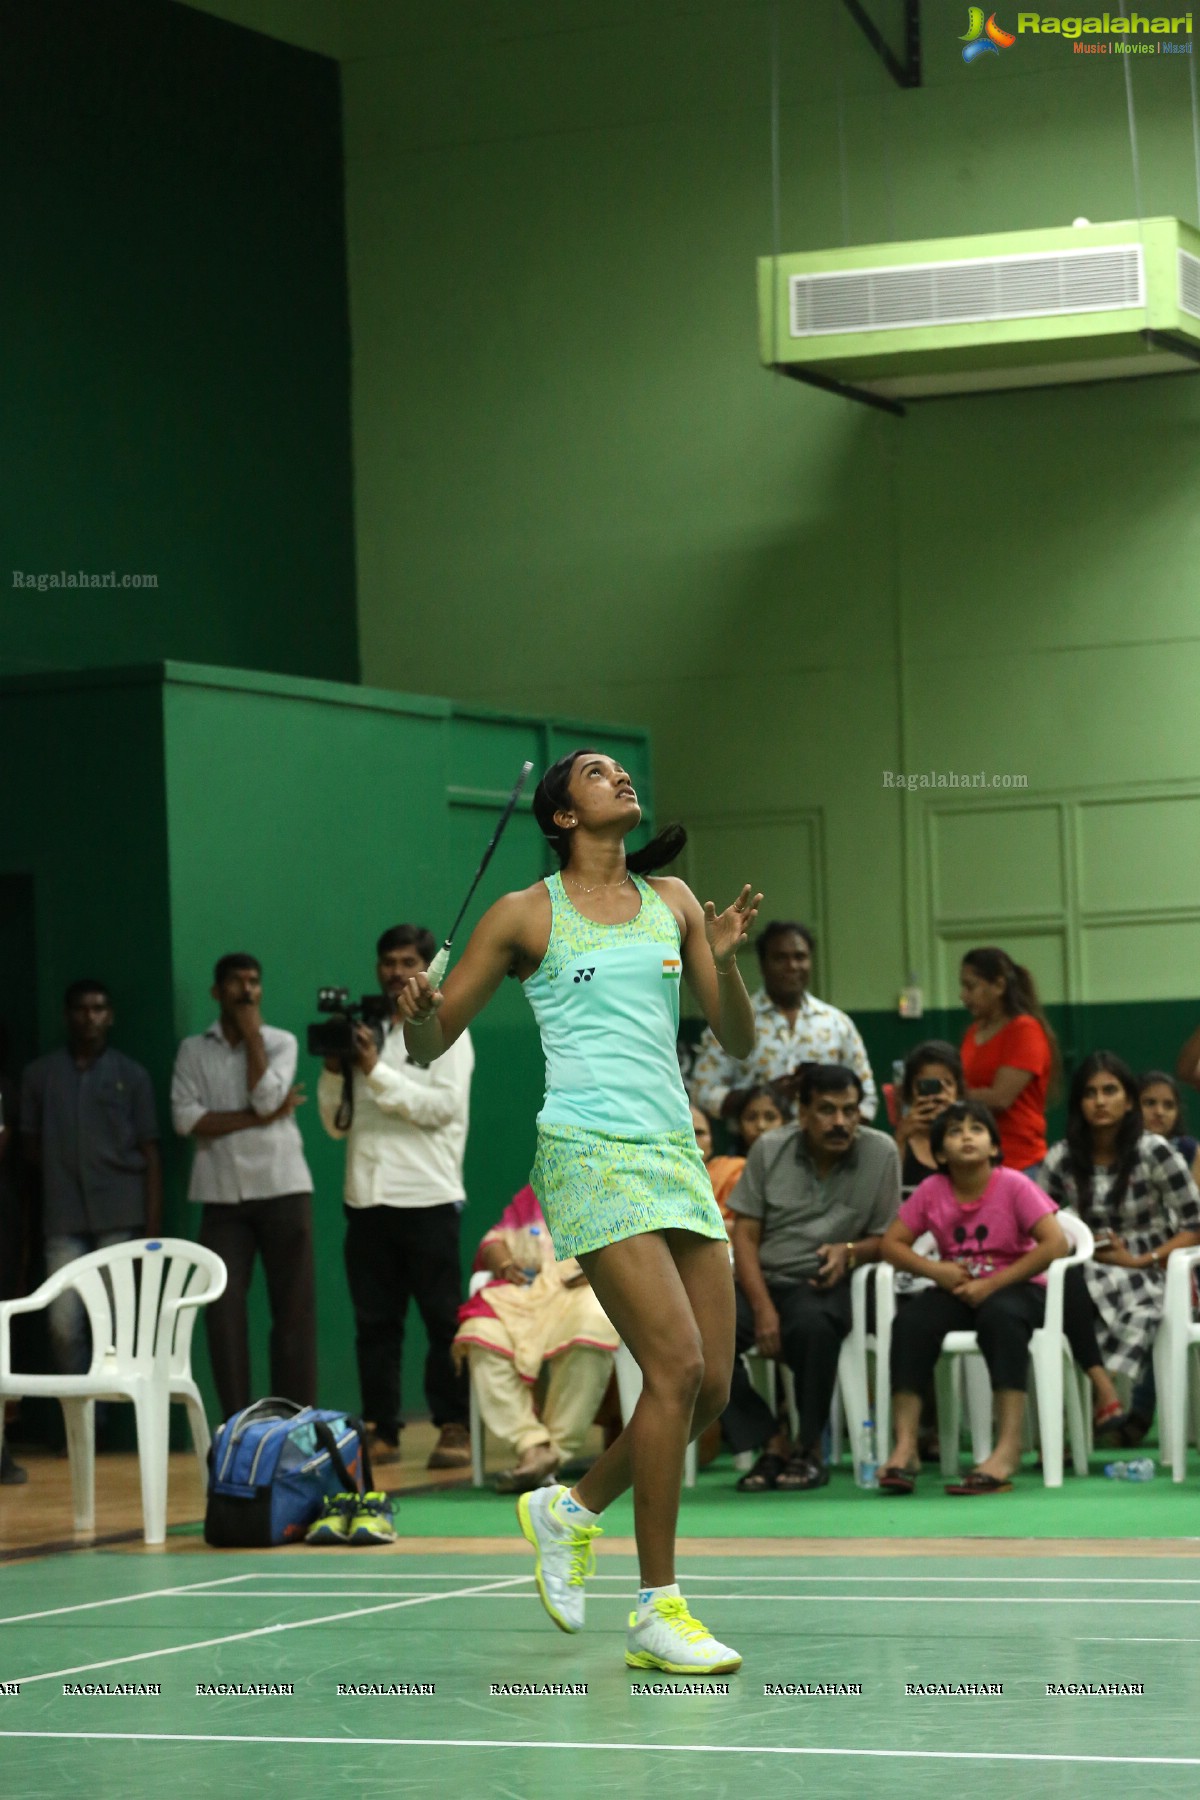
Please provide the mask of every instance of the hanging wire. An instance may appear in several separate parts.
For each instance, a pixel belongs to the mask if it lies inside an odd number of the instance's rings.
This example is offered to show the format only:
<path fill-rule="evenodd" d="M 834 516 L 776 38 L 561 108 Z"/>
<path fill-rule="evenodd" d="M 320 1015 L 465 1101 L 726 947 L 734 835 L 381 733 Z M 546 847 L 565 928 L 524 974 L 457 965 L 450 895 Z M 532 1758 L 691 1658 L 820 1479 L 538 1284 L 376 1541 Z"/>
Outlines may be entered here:
<path fill-rule="evenodd" d="M 843 245 L 848 246 L 850 242 L 850 212 L 845 121 L 844 60 L 844 39 L 845 17 L 844 9 L 838 6 L 836 14 L 836 117 L 841 196 L 841 220 Z"/>
<path fill-rule="evenodd" d="M 771 293 L 771 361 L 775 363 L 778 353 L 779 266 L 781 253 L 781 166 L 780 143 L 780 3 L 776 0 L 771 12 L 770 55 L 770 134 L 771 156 L 772 266 Z"/>
<path fill-rule="evenodd" d="M 1191 104 L 1191 116 L 1194 160 L 1197 196 L 1197 221 L 1200 225 L 1200 107 L 1198 109 L 1195 41 L 1193 36 L 1192 43 L 1192 54 L 1188 57 Z"/>
<path fill-rule="evenodd" d="M 1144 215 L 1139 154 L 1133 93 L 1131 65 L 1134 59 L 1131 54 L 1123 57 L 1134 193 L 1135 209 L 1140 226 Z M 1122 17 L 1128 20 L 1125 0 L 1120 0 Z"/>

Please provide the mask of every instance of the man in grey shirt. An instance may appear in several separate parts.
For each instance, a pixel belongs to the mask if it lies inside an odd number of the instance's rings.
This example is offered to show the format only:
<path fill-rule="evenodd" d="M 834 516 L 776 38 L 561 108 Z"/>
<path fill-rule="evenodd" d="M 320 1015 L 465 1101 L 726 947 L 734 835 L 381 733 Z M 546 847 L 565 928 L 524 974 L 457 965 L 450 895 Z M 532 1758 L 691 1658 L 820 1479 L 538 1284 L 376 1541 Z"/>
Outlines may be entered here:
<path fill-rule="evenodd" d="M 840 1349 L 851 1323 L 850 1276 L 858 1265 L 879 1260 L 880 1239 L 900 1205 L 900 1165 L 893 1139 L 861 1123 L 862 1084 L 855 1070 L 839 1065 L 807 1065 L 799 1081 L 800 1122 L 765 1134 L 754 1144 L 728 1206 L 736 1215 L 733 1238 L 737 1284 L 737 1346 L 730 1402 L 721 1424 L 735 1452 L 766 1446 L 755 1465 L 737 1484 L 742 1491 L 809 1490 L 829 1482 L 820 1446 L 835 1390 Z M 790 1367 L 796 1381 L 800 1440 L 792 1447 L 750 1382 L 740 1356 L 751 1348 Z"/>
<path fill-rule="evenodd" d="M 114 1018 L 112 998 L 103 981 L 86 979 L 70 983 L 64 998 L 67 1044 L 27 1065 L 22 1082 L 20 1121 L 26 1158 L 41 1174 L 43 1235 L 47 1275 L 89 1252 L 159 1231 L 161 1223 L 161 1167 L 154 1099 L 149 1076 L 142 1066 L 108 1044 Z M 88 1365 L 88 1329 L 83 1305 L 73 1289 L 50 1304 L 48 1321 L 53 1353 L 61 1373 L 81 1373 Z"/>

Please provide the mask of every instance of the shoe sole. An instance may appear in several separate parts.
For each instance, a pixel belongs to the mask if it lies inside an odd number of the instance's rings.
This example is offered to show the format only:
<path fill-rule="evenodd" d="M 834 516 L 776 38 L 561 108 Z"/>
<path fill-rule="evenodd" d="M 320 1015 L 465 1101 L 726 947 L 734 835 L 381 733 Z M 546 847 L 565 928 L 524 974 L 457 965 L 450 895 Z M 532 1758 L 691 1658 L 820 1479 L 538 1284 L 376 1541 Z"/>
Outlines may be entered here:
<path fill-rule="evenodd" d="M 739 1655 L 732 1659 L 701 1666 L 696 1664 L 675 1664 L 654 1657 L 648 1653 L 627 1651 L 625 1655 L 626 1664 L 632 1668 L 657 1671 L 682 1675 L 714 1675 L 736 1672 L 742 1665 L 743 1660 Z"/>
<path fill-rule="evenodd" d="M 345 1533 L 330 1531 L 326 1531 L 316 1535 L 310 1534 L 306 1535 L 305 1542 L 315 1545 L 344 1544 L 350 1541 Z"/>
<path fill-rule="evenodd" d="M 558 1628 L 566 1634 L 575 1634 L 578 1629 L 565 1621 L 552 1604 L 547 1595 L 542 1576 L 542 1563 L 540 1547 L 532 1521 L 529 1515 L 530 1495 L 526 1493 L 521 1495 L 517 1503 L 516 1511 L 522 1534 L 535 1551 L 535 1580 L 544 1609 Z"/>
<path fill-rule="evenodd" d="M 396 1533 L 380 1534 L 373 1531 L 364 1530 L 352 1531 L 344 1541 L 351 1544 L 387 1544 L 396 1542 Z"/>

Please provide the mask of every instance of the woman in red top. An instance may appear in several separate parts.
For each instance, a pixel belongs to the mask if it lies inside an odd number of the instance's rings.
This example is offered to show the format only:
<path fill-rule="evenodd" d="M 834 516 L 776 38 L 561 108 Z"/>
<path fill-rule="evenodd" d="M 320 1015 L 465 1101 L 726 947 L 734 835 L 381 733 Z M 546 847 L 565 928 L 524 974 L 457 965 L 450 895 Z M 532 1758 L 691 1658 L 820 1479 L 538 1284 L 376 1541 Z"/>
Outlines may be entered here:
<path fill-rule="evenodd" d="M 1004 1165 L 1035 1175 L 1046 1154 L 1046 1103 L 1060 1070 L 1057 1042 L 1040 1004 L 1031 974 L 998 947 L 983 947 L 967 952 L 960 969 L 960 998 L 973 1019 L 962 1040 L 961 1053 L 968 1099 L 980 1101 L 994 1113 L 999 1127 Z"/>

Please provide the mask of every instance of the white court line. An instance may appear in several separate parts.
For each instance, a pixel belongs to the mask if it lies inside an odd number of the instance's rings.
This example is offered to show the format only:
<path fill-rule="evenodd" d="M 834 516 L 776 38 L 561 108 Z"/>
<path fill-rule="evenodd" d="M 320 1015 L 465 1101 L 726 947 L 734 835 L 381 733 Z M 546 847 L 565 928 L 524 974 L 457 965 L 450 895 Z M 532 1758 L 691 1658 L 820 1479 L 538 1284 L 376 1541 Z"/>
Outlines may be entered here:
<path fill-rule="evenodd" d="M 1075 1638 L 1075 1642 L 1138 1643 L 1161 1644 L 1192 1644 L 1200 1642 L 1200 1639 L 1192 1638 L 1130 1637 L 1126 1636 L 1086 1636 Z"/>
<path fill-rule="evenodd" d="M 818 1605 L 837 1603 L 859 1604 L 1014 1605 L 1171 1606 L 1200 1606 L 1200 1598 L 1075 1596 L 1009 1596 L 808 1594 L 783 1594 L 704 1591 L 704 1603 L 712 1599 L 756 1604 L 769 1602 Z M 298 1598 L 381 1598 L 391 1590 L 346 1589 L 341 1591 L 296 1589 L 262 1590 L 239 1589 L 236 1593 L 213 1593 L 211 1598 L 267 1598 L 275 1600 Z M 526 1600 L 540 1598 L 536 1593 L 490 1592 L 476 1593 L 466 1589 L 461 1593 L 415 1596 L 410 1597 L 452 1599 L 480 1597 L 497 1600 Z M 628 1607 L 632 1601 L 629 1593 L 592 1593 L 594 1602 L 613 1602 Z M 512 1585 L 534 1579 L 531 1575 L 512 1578 Z M 188 1597 L 207 1598 L 209 1594 L 199 1593 Z"/>
<path fill-rule="evenodd" d="M 754 1745 L 708 1745 L 566 1740 L 431 1739 L 417 1738 L 197 1733 L 73 1732 L 0 1729 L 0 1739 L 40 1739 L 97 1742 L 108 1740 L 143 1743 L 207 1743 L 330 1746 L 359 1750 L 370 1747 L 431 1747 L 443 1750 L 462 1749 L 564 1750 L 571 1751 L 669 1752 L 682 1754 L 775 1755 L 781 1756 L 1033 1763 L 1144 1766 L 1200 1766 L 1200 1756 L 1120 1755 L 917 1749 L 836 1748 Z"/>
<path fill-rule="evenodd" d="M 299 1621 L 270 1625 L 211 1639 L 123 1656 L 112 1657 L 91 1663 L 32 1675 L 12 1678 L 22 1685 L 94 1671 L 98 1669 L 181 1654 L 200 1649 L 277 1634 L 446 1599 L 463 1598 L 475 1592 L 485 1593 L 527 1578 L 522 1576 L 489 1583 L 486 1588 L 462 1590 L 458 1593 L 421 1595 L 417 1597 L 390 1601 L 382 1605 L 359 1608 L 347 1612 Z"/>
<path fill-rule="evenodd" d="M 1200 1578 L 1097 1577 L 1059 1577 L 904 1575 L 834 1575 L 744 1574 L 739 1570 L 735 1576 L 740 1582 L 834 1584 L 838 1583 L 930 1585 L 968 1585 L 974 1587 L 981 1583 L 1042 1586 L 1055 1585 L 1131 1585 L 1200 1586 Z M 305 1571 L 303 1579 L 322 1581 L 407 1581 L 462 1580 L 464 1570 L 433 1573 L 390 1574 L 373 1571 L 358 1574 L 351 1571 L 327 1572 Z M 680 1582 L 713 1582 L 730 1579 L 731 1570 L 720 1574 L 681 1571 L 678 1577 Z M 242 1578 L 284 1581 L 297 1578 L 293 1571 L 275 1569 L 257 1572 Z M 596 1574 L 588 1582 L 630 1582 L 629 1574 Z"/>
<path fill-rule="evenodd" d="M 208 1581 L 154 1590 L 147 1590 L 112 1598 L 51 1608 L 19 1615 L 0 1618 L 0 1626 L 81 1611 L 130 1603 L 136 1600 L 187 1594 L 199 1589 L 211 1592 L 213 1588 L 256 1578 L 244 1573 L 223 1578 L 214 1578 Z"/>

